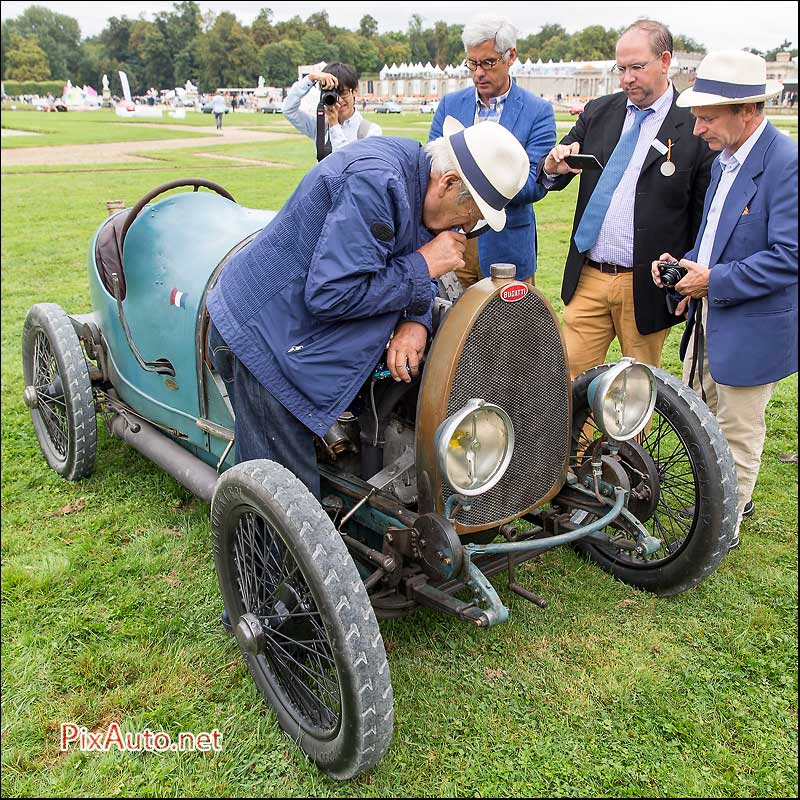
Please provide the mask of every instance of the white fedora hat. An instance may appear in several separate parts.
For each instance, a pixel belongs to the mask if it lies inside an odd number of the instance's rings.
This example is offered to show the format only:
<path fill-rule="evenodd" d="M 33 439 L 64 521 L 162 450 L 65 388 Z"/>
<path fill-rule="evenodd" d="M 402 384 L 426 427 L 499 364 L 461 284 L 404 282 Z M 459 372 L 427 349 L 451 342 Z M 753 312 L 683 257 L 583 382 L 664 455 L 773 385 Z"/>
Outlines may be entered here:
<path fill-rule="evenodd" d="M 699 64 L 693 86 L 683 91 L 677 99 L 677 105 L 683 107 L 725 105 L 760 102 L 781 92 L 784 86 L 776 81 L 766 81 L 766 61 L 761 57 L 749 52 L 733 50 L 710 53 Z"/>
<path fill-rule="evenodd" d="M 456 162 L 458 173 L 475 201 L 483 217 L 493 230 L 500 231 L 505 227 L 506 221 L 505 207 L 520 191 L 529 177 L 530 163 L 525 149 L 512 133 L 495 122 L 486 121 L 465 129 L 455 118 L 447 116 L 443 125 L 443 135 Z"/>

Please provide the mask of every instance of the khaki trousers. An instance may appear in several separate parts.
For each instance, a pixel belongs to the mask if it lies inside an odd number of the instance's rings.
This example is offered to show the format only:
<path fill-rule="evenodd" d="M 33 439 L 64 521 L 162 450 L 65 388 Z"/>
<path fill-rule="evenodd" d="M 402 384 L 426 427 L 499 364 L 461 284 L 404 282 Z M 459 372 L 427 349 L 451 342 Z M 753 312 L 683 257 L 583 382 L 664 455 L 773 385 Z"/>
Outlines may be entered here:
<path fill-rule="evenodd" d="M 722 431 L 727 440 L 735 462 L 738 487 L 738 516 L 736 528 L 737 535 L 741 524 L 743 507 L 751 498 L 758 476 L 766 433 L 765 410 L 777 383 L 743 387 L 720 384 L 713 380 L 709 366 L 707 347 L 703 349 L 703 388 L 705 392 L 707 405 L 715 415 Z M 700 384 L 696 370 L 693 385 L 689 382 L 692 364 L 692 355 L 694 351 L 695 327 L 689 341 L 683 369 L 683 381 L 700 395 Z M 707 302 L 703 301 L 702 321 L 705 328 L 707 315 Z"/>
<path fill-rule="evenodd" d="M 584 264 L 574 295 L 564 309 L 562 326 L 572 379 L 587 369 L 605 362 L 609 346 L 616 337 L 619 341 L 623 356 L 628 356 L 650 365 L 660 366 L 661 354 L 669 329 L 646 335 L 641 334 L 637 329 L 634 313 L 633 284 L 633 272 L 615 274 L 603 273 L 592 267 Z"/>
<path fill-rule="evenodd" d="M 477 237 L 476 239 L 467 240 L 465 251 L 465 267 L 455 270 L 455 272 L 464 290 L 476 283 L 484 278 L 479 261 Z M 535 273 L 530 278 L 520 281 L 530 286 L 535 286 Z"/>

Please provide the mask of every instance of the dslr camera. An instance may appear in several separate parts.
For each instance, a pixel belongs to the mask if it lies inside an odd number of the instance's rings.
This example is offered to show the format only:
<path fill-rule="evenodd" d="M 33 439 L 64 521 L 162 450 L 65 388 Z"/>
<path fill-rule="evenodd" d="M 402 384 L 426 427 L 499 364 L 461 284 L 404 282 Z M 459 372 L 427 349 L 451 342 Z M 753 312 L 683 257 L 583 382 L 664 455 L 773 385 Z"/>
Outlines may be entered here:
<path fill-rule="evenodd" d="M 321 94 L 321 101 L 323 105 L 327 106 L 332 107 L 336 104 L 340 97 L 338 91 L 334 90 L 324 90 Z"/>
<path fill-rule="evenodd" d="M 657 265 L 661 281 L 664 287 L 672 288 L 687 274 L 688 270 L 680 266 L 679 261 L 659 261 Z"/>

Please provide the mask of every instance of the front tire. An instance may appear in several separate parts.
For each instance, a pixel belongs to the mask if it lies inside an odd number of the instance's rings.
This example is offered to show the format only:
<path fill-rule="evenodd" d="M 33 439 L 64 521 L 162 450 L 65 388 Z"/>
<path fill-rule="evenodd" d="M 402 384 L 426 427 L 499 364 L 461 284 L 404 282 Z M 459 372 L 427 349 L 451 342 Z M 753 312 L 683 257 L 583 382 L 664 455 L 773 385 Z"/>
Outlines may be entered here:
<path fill-rule="evenodd" d="M 653 496 L 658 498 L 654 509 L 649 509 L 641 520 L 653 536 L 662 540 L 661 549 L 649 556 L 639 556 L 628 551 L 584 540 L 576 543 L 576 548 L 592 561 L 624 582 L 662 596 L 671 596 L 697 586 L 717 568 L 727 553 L 734 534 L 737 517 L 737 488 L 734 462 L 730 450 L 713 414 L 692 389 L 665 371 L 651 367 L 656 380 L 657 396 L 651 426 L 635 440 L 652 460 L 659 485 L 653 487 Z M 610 366 L 603 365 L 583 372 L 573 383 L 572 466 L 577 469 L 591 441 L 599 435 L 587 398 L 589 383 Z M 626 464 L 624 444 L 619 454 L 633 485 L 641 480 L 641 468 L 638 473 Z M 633 449 L 628 447 L 632 462 L 635 456 Z"/>
<path fill-rule="evenodd" d="M 375 766 L 389 747 L 393 725 L 393 700 L 389 669 L 380 630 L 361 578 L 338 532 L 315 498 L 292 473 L 272 461 L 256 460 L 234 466 L 221 477 L 213 496 L 211 517 L 216 569 L 227 612 L 255 683 L 277 715 L 280 726 L 321 769 L 336 779 L 347 780 Z"/>
<path fill-rule="evenodd" d="M 26 404 L 29 408 L 36 436 L 49 466 L 66 479 L 76 481 L 93 472 L 96 454 L 97 431 L 93 392 L 87 362 L 78 337 L 67 315 L 59 305 L 42 302 L 31 307 L 25 319 L 22 346 Z"/>

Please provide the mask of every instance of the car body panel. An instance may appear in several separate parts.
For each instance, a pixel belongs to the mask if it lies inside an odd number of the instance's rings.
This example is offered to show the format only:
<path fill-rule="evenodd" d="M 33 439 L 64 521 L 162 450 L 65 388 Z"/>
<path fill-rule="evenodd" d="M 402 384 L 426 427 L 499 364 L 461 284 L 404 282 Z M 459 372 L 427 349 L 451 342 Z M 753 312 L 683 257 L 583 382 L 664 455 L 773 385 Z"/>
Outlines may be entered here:
<path fill-rule="evenodd" d="M 128 230 L 123 255 L 126 292 L 121 306 L 132 338 L 145 360 L 167 359 L 175 369 L 174 377 L 146 371 L 134 357 L 119 319 L 116 299 L 102 283 L 95 264 L 96 232 L 89 251 L 89 273 L 90 291 L 99 327 L 106 342 L 114 386 L 122 401 L 149 420 L 178 432 L 190 442 L 202 447 L 207 445 L 207 436 L 197 425 L 200 412 L 198 369 L 198 332 L 208 284 L 217 267 L 236 246 L 260 230 L 275 216 L 275 212 L 244 208 L 216 194 L 199 192 L 173 195 L 145 207 Z M 224 416 L 218 424 L 230 424 L 230 416 Z"/>

